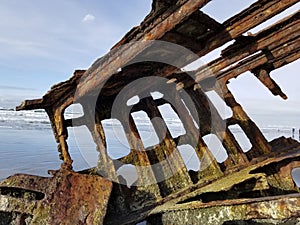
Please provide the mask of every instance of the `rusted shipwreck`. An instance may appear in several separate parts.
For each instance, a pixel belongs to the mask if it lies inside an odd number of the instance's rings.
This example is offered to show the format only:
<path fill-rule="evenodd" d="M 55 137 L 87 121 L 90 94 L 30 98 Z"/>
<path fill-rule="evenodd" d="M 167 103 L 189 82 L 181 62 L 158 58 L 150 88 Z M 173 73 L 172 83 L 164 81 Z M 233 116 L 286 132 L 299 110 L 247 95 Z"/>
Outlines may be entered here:
<path fill-rule="evenodd" d="M 291 176 L 291 170 L 300 166 L 300 144 L 295 140 L 283 137 L 268 142 L 258 127 L 249 117 L 227 87 L 231 79 L 249 71 L 274 94 L 286 99 L 286 96 L 270 76 L 271 72 L 298 59 L 300 55 L 300 30 L 299 11 L 282 19 L 254 34 L 247 32 L 295 4 L 299 0 L 259 0 L 246 9 L 221 24 L 200 10 L 210 0 L 154 0 L 151 12 L 138 27 L 133 28 L 107 55 L 99 59 L 87 70 L 77 70 L 70 79 L 54 86 L 43 98 L 35 100 L 26 100 L 16 110 L 45 109 L 49 116 L 61 158 L 63 162 L 59 170 L 51 172 L 51 178 L 27 175 L 13 175 L 0 183 L 0 224 L 137 224 L 145 220 L 150 224 L 298 224 L 300 216 L 300 197 L 299 190 Z M 68 126 L 87 126 L 96 144 L 99 153 L 98 166 L 87 171 L 75 172 L 72 168 L 72 160 L 68 150 Z M 119 159 L 113 159 L 108 155 L 105 132 L 101 121 L 111 118 L 117 119 L 121 122 L 131 149 L 129 154 Z M 151 121 L 160 142 L 156 146 L 145 147 L 131 113 L 140 111 L 145 112 Z M 172 136 L 162 117 L 159 106 L 169 104 L 180 119 L 186 132 L 178 137 Z M 178 145 L 191 144 L 201 164 L 199 171 L 188 171 L 178 150 Z M 226 150 L 228 157 L 223 163 L 218 162 L 203 140 L 204 135 L 215 134 L 219 139 Z M 192 71 L 186 71 L 181 68 L 231 41 L 235 41 L 223 49 L 220 57 Z M 214 90 L 232 110 L 232 117 L 223 119 L 205 93 Z M 128 187 L 117 174 L 119 167 L 127 164 L 134 165 L 137 171 L 138 177 L 134 185 Z M 251 142 L 252 148 L 245 153 L 229 128 L 233 125 L 238 125 Z M 82 118 L 64 119 L 64 109 L 75 103 L 81 104 L 84 112 Z M 132 96 L 138 96 L 140 100 L 131 105 L 125 105 Z M 154 98 L 149 94 L 155 91 L 162 93 L 164 97 Z M 113 114 L 116 100 L 122 95 L 118 107 Z M 142 78 L 140 85 L 129 85 Z M 159 86 L 153 77 L 159 78 Z M 122 90 L 127 87 L 127 91 L 125 95 Z"/>

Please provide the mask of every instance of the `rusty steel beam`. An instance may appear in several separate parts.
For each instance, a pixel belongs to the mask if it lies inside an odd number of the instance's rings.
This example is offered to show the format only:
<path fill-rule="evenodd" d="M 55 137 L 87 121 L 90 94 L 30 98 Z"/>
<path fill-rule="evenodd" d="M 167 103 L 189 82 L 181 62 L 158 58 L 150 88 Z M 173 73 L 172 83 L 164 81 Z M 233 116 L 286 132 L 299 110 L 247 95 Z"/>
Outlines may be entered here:
<path fill-rule="evenodd" d="M 227 49 L 223 51 L 223 57 L 221 57 L 196 70 L 195 80 L 199 82 L 202 80 L 215 75 L 225 68 L 241 60 L 246 58 L 251 55 L 264 49 L 272 49 L 278 46 L 286 44 L 288 40 L 291 40 L 299 36 L 299 11 L 293 15 L 288 17 L 266 29 L 254 35 L 244 37 L 239 40 Z M 124 87 L 124 83 L 121 82 L 123 81 L 119 79 L 114 81 L 114 83 L 110 88 L 105 86 L 103 87 L 106 92 L 113 96 L 120 90 Z M 181 73 L 177 74 L 160 74 L 160 76 L 166 76 L 168 79 L 177 78 L 179 79 L 175 82 L 180 82 L 184 77 Z M 138 72 L 133 70 L 121 72 L 115 76 L 121 76 L 130 77 L 132 73 Z M 155 69 L 152 74 L 156 73 Z M 185 87 L 190 85 L 186 84 L 185 83 Z"/>
<path fill-rule="evenodd" d="M 300 152 L 299 143 L 294 145 L 294 149 L 286 152 L 282 152 L 279 156 L 274 152 L 267 157 L 258 157 L 249 164 L 244 166 L 244 168 L 239 168 L 234 172 L 230 172 L 220 178 L 206 181 L 201 183 L 195 184 L 170 195 L 166 197 L 156 204 L 151 207 L 138 210 L 133 212 L 125 217 L 120 218 L 117 220 L 113 218 L 109 218 L 107 224 L 115 224 L 118 220 L 123 222 L 119 224 L 129 224 L 135 221 L 140 221 L 152 215 L 158 215 L 163 214 L 170 209 L 184 209 L 185 206 L 196 201 L 195 204 L 199 205 L 199 209 L 206 206 L 212 207 L 220 205 L 225 205 L 228 203 L 230 206 L 231 201 L 225 200 L 212 200 L 207 203 L 202 201 L 206 193 L 212 193 L 213 196 L 218 197 L 226 196 L 226 192 L 236 188 L 236 185 L 245 183 L 246 184 L 252 180 L 264 182 L 263 186 L 257 188 L 261 191 L 265 188 L 270 189 L 266 176 L 263 172 L 259 173 L 254 171 L 261 169 L 265 171 L 264 167 L 267 167 L 276 164 L 284 163 L 284 165 L 291 164 L 286 172 L 281 176 L 283 177 L 290 173 L 292 169 L 300 166 Z M 282 197 L 277 195 L 277 197 L 263 197 L 243 200 L 238 198 L 232 201 L 238 204 L 246 201 L 263 202 L 267 199 L 278 198 Z M 297 194 L 297 187 L 293 192 Z M 283 205 L 283 207 L 290 207 L 290 205 Z M 287 214 L 285 218 L 291 218 Z M 253 190 L 250 184 L 250 190 Z M 244 192 L 248 189 L 242 189 Z M 201 213 L 200 209 L 197 213 Z M 293 164 L 294 159 L 296 163 Z"/>
<path fill-rule="evenodd" d="M 236 65 L 224 71 L 222 71 L 216 74 L 216 76 L 218 80 L 222 80 L 225 82 L 232 78 L 236 77 L 241 74 L 245 72 L 250 71 L 260 66 L 267 64 L 271 65 L 277 63 L 283 59 L 288 58 L 293 55 L 298 53 L 300 48 L 300 37 L 298 38 L 290 41 L 281 46 L 269 51 L 265 51 L 267 52 L 267 54 L 263 53 L 259 53 L 246 59 L 242 61 Z M 287 64 L 291 62 L 291 60 L 287 60 Z M 295 61 L 299 58 L 295 57 L 294 59 Z M 268 57 L 270 56 L 271 58 Z"/>
<path fill-rule="evenodd" d="M 212 225 L 219 224 L 225 224 L 225 222 L 231 222 L 231 224 L 235 221 L 238 225 L 238 222 L 248 224 L 247 221 L 251 224 L 289 224 L 296 224 L 299 220 L 295 219 L 300 217 L 300 194 L 291 194 L 293 195 L 288 195 L 272 197 L 268 197 L 257 200 L 258 199 L 232 200 L 224 201 L 213 204 L 203 204 L 194 202 L 180 206 L 171 207 L 166 209 L 164 213 L 158 217 L 162 224 L 174 225 L 179 224 L 189 225 L 190 224 Z"/>
<path fill-rule="evenodd" d="M 121 68 L 146 48 L 148 47 L 149 43 L 145 42 L 143 45 L 140 41 L 137 45 L 136 41 L 156 40 L 162 37 L 166 32 L 171 30 L 178 24 L 185 20 L 190 15 L 200 7 L 205 5 L 210 0 L 187 0 L 182 3 L 182 5 L 176 6 L 178 8 L 168 15 L 166 15 L 164 19 L 159 18 L 151 24 L 155 26 L 150 26 L 143 31 L 142 33 L 138 33 L 135 38 L 128 43 L 127 40 L 122 42 L 113 49 L 111 54 L 107 57 L 102 58 L 95 62 L 93 66 L 87 70 L 85 74 L 83 75 L 82 80 L 77 87 L 77 99 L 83 96 L 91 90 L 96 88 L 102 83 L 110 76 L 117 72 L 118 69 Z"/>
<path fill-rule="evenodd" d="M 146 112 L 152 123 L 158 137 L 160 143 L 154 151 L 155 156 L 149 157 L 158 161 L 153 162 L 157 164 L 160 163 L 162 167 L 154 171 L 156 175 L 159 179 L 163 181 L 159 183 L 164 187 L 161 188 L 163 196 L 166 196 L 183 188 L 192 184 L 192 182 L 190 178 L 185 164 L 169 131 L 163 119 L 161 114 L 152 98 L 145 99 L 145 104 L 148 110 Z M 165 179 L 160 179 L 163 177 Z"/>
<path fill-rule="evenodd" d="M 198 56 L 202 56 L 221 46 L 230 41 L 239 37 L 246 32 L 269 19 L 283 11 L 298 2 L 298 0 L 287 0 L 289 1 L 274 0 L 270 1 L 266 0 L 259 0 L 249 7 L 238 14 L 229 19 L 223 23 L 224 30 L 218 33 L 214 36 L 205 41 L 204 45 L 204 49 L 200 52 L 198 52 Z"/>
<path fill-rule="evenodd" d="M 299 21 L 299 11 L 297 13 L 280 21 L 268 28 L 256 34 L 250 36 L 246 36 L 233 44 L 226 49 L 222 51 L 222 56 L 203 66 L 196 70 L 196 76 L 199 76 L 199 79 L 204 79 L 212 74 L 214 74 L 231 65 L 263 49 L 273 49 L 278 46 L 284 45 L 288 41 L 295 38 L 299 37 L 300 33 L 299 28 L 300 19 Z"/>
<path fill-rule="evenodd" d="M 223 32 L 219 33 L 211 39 L 207 41 L 208 45 L 204 44 L 204 49 L 197 53 L 197 54 L 201 56 L 248 31 L 250 29 L 279 13 L 285 9 L 298 2 L 297 0 L 284 1 L 277 0 L 271 1 L 265 1 L 261 0 L 254 4 L 236 16 L 223 23 L 225 28 Z M 102 83 L 106 81 L 107 77 L 113 75 L 118 69 L 122 67 L 149 46 L 148 44 L 140 45 L 138 49 L 134 43 L 122 48 L 122 47 L 115 52 L 114 51 L 107 57 L 102 58 L 95 62 L 93 66 L 86 72 L 77 88 L 78 99 L 79 98 Z M 187 1 L 169 16 L 168 16 L 162 21 L 155 26 L 155 30 L 151 27 L 145 30 L 143 34 L 136 35 L 131 41 L 155 40 L 159 39 L 167 32 L 186 19 L 196 10 L 208 2 L 209 1 Z M 121 42 L 119 47 L 127 43 L 127 40 Z M 240 21 L 244 21 L 242 26 Z"/>
<path fill-rule="evenodd" d="M 273 16 L 280 11 L 281 11 L 292 5 L 298 1 L 287 1 L 283 3 L 280 1 L 274 1 L 274 4 L 268 3 L 268 1 L 259 1 L 250 7 L 242 13 L 240 15 L 236 16 L 229 20 L 223 25 L 230 24 L 231 28 L 227 27 L 226 30 L 231 29 L 235 30 L 238 26 L 244 34 L 247 30 L 245 25 L 241 26 L 232 22 L 228 21 L 236 21 L 236 18 L 242 18 L 246 11 L 252 11 L 255 15 L 259 15 L 261 11 L 260 7 L 266 3 L 266 8 L 273 7 L 277 9 L 269 12 L 270 14 L 260 17 L 260 19 L 255 22 L 252 26 L 256 26 L 261 22 Z M 18 110 L 27 109 L 43 108 L 52 103 L 50 97 L 49 99 L 47 94 L 43 99 L 40 99 L 32 101 L 26 101 L 19 107 L 17 107 Z M 87 77 L 91 72 L 91 70 L 95 70 L 100 71 L 95 68 L 102 66 L 101 62 L 105 63 L 108 57 L 104 57 L 95 62 L 93 66 L 87 71 L 83 74 L 81 74 L 79 78 L 76 82 L 84 83 L 82 76 Z M 225 67 L 241 59 L 236 59 L 233 61 L 227 62 L 227 64 L 220 67 L 217 65 L 213 64 L 209 67 L 212 72 L 218 72 L 214 70 L 219 67 L 218 71 Z M 295 27 L 287 28 L 286 31 L 294 35 L 298 34 L 297 30 L 299 27 L 296 23 Z M 214 36 L 213 38 L 220 40 L 223 43 L 218 45 L 221 45 L 226 42 L 221 36 Z M 59 86 L 64 86 L 65 84 L 60 85 L 56 85 L 57 87 L 52 89 L 49 94 L 60 90 L 57 90 Z M 103 83 L 106 80 L 105 75 L 100 75 L 98 79 L 103 79 Z M 260 49 L 269 44 L 265 42 L 265 44 L 257 47 Z M 120 66 L 112 72 L 110 75 L 114 74 Z M 239 55 L 244 56 L 244 54 L 250 54 L 248 53 L 240 53 Z M 209 51 L 216 49 L 210 47 Z M 254 49 L 252 48 L 248 48 L 252 46 L 245 46 L 249 49 Z M 116 52 L 119 54 L 116 56 L 120 56 L 121 52 Z M 198 53 L 201 57 L 204 53 Z M 202 74 L 205 71 L 199 70 Z M 245 23 L 250 22 L 247 19 Z M 212 43 L 215 41 L 207 41 Z M 122 76 L 126 76 L 126 73 L 122 75 Z M 258 11 L 253 11 L 255 8 Z M 88 83 L 83 85 L 88 86 Z M 231 37 L 235 39 L 235 36 Z M 276 40 L 274 37 L 274 43 Z M 105 70 L 104 66 L 102 70 Z M 205 43 L 204 47 L 207 46 Z M 116 81 L 117 83 L 121 81 Z M 295 30 L 295 32 L 291 31 Z M 288 35 L 287 33 L 284 35 Z M 201 76 L 205 77 L 204 75 Z"/>

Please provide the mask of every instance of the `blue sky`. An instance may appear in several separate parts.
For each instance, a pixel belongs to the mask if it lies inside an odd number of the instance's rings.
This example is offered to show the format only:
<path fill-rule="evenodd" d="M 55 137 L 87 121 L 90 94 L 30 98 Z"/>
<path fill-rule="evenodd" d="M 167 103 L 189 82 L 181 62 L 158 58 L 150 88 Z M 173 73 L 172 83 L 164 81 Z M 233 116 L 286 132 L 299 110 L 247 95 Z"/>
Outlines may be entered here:
<path fill-rule="evenodd" d="M 8 1 L 1 1 L 0 12 L 0 28 L 1 32 L 0 39 L 0 76 L 1 80 L 0 87 L 0 104 L 9 101 L 15 104 L 24 98 L 39 97 L 49 90 L 50 86 L 61 81 L 68 79 L 72 74 L 75 69 L 83 69 L 87 68 L 99 57 L 103 55 L 134 26 L 138 25 L 150 10 L 151 5 L 151 1 L 130 0 L 128 1 L 114 1 L 90 0 L 86 1 L 76 0 L 66 0 L 62 1 L 58 0 L 47 1 L 29 0 L 24 1 L 20 0 L 12 0 Z"/>
<path fill-rule="evenodd" d="M 2 0 L 0 8 L 0 28 L 1 32 L 0 39 L 0 105 L 13 107 L 18 104 L 24 99 L 41 97 L 54 84 L 69 78 L 75 69 L 86 69 L 98 58 L 103 55 L 134 26 L 138 25 L 151 9 L 151 1 L 131 0 L 126 1 L 80 0 L 47 0 L 43 1 L 35 0 L 12 0 L 6 1 Z M 245 106 L 249 110 L 259 110 L 270 109 L 279 110 L 300 111 L 299 105 L 300 101 L 299 80 L 299 61 L 273 73 L 273 78 L 278 82 L 289 97 L 287 102 L 282 100 L 278 97 L 274 98 L 262 85 L 249 74 L 245 74 L 236 80 L 232 80 L 230 87 L 238 96 L 239 101 L 245 102 Z M 205 7 L 204 11 L 221 22 L 251 4 L 254 0 L 232 0 L 224 4 L 225 0 L 214 0 Z M 288 12 L 293 12 L 300 8 L 298 5 Z"/>

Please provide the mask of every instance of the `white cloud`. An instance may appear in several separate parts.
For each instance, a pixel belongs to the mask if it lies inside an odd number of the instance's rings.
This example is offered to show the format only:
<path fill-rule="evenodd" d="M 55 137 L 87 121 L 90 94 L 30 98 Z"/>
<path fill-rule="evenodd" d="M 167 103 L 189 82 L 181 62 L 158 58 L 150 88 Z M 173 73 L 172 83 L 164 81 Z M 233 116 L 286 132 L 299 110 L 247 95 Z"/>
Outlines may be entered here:
<path fill-rule="evenodd" d="M 91 22 L 95 20 L 95 16 L 91 14 L 89 14 L 85 15 L 85 16 L 82 20 L 83 23 L 86 23 Z"/>

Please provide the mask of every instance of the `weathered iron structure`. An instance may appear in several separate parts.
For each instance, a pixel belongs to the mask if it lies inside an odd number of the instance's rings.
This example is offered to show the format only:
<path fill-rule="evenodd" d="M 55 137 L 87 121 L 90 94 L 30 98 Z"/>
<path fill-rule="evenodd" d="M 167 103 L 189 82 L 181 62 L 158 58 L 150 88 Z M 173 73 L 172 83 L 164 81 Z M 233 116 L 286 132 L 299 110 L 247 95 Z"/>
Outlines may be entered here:
<path fill-rule="evenodd" d="M 210 0 L 154 0 L 151 12 L 138 27 L 133 28 L 123 39 L 112 48 L 109 54 L 99 59 L 87 70 L 77 70 L 70 79 L 54 86 L 41 99 L 24 101 L 16 110 L 45 109 L 49 116 L 63 164 L 58 171 L 52 171 L 50 178 L 27 175 L 13 175 L 0 183 L 0 224 L 137 224 L 142 221 L 153 224 L 298 224 L 300 216 L 300 197 L 299 190 L 292 178 L 291 171 L 300 166 L 300 144 L 293 139 L 282 137 L 268 142 L 260 130 L 243 109 L 227 87 L 230 80 L 248 71 L 274 94 L 286 99 L 287 97 L 271 77 L 271 72 L 300 58 L 300 28 L 299 11 L 254 34 L 247 32 L 299 2 L 298 0 L 259 0 L 246 9 L 221 24 L 200 10 Z M 149 76 L 157 76 L 167 79 L 166 83 L 175 89 L 169 94 L 174 100 L 172 104 L 164 99 L 143 98 L 130 109 L 130 113 L 144 111 L 152 122 L 160 143 L 154 146 L 145 148 L 134 120 L 131 116 L 117 118 L 122 124 L 131 149 L 128 155 L 117 160 L 111 159 L 107 153 L 106 137 L 101 121 L 111 118 L 112 105 L 121 90 L 129 83 Z M 231 41 L 235 41 L 223 50 L 220 57 L 195 70 L 187 72 L 165 63 L 149 62 L 129 63 L 140 57 L 158 54 L 172 55 L 172 50 L 151 51 L 151 43 L 145 42 L 144 46 L 139 43 L 149 40 L 161 40 L 182 46 L 201 57 Z M 96 144 L 99 155 L 98 166 L 87 171 L 75 172 L 72 168 L 72 161 L 67 145 L 68 127 L 84 125 L 88 128 Z M 161 127 L 166 127 L 159 106 L 169 104 L 178 115 L 186 131 L 183 136 L 173 137 L 167 127 L 163 132 Z M 199 171 L 188 171 L 177 148 L 179 138 L 182 145 L 193 140 L 195 152 L 201 162 Z M 217 136 L 226 150 L 228 157 L 223 163 L 218 162 L 202 138 L 212 133 Z M 136 185 L 129 187 L 117 181 L 122 178 L 116 175 L 121 163 L 136 166 L 138 177 Z M 232 117 L 223 119 L 216 108 L 205 95 L 206 90 L 213 90 L 223 97 L 226 104 L 232 111 Z M 252 148 L 245 153 L 228 127 L 237 124 L 252 143 Z M 84 116 L 72 120 L 64 118 L 64 110 L 74 103 L 82 104 Z M 185 99 L 181 91 L 187 92 L 195 107 L 196 111 L 183 106 Z M 166 161 L 165 165 L 152 170 L 139 169 Z M 191 58 L 184 62 L 181 68 L 197 59 Z M 145 84 L 144 91 L 153 91 L 150 84 Z M 98 174 L 104 174 L 114 178 L 112 182 Z M 90 104 L 89 98 L 94 100 L 96 95 L 96 104 Z M 211 120 L 226 126 L 212 125 Z M 209 85 L 212 80 L 219 85 Z M 193 117 L 199 118 L 196 125 Z M 147 181 L 158 179 L 155 183 Z M 178 106 L 183 112 L 177 112 Z M 170 171 L 175 171 L 169 178 Z"/>

